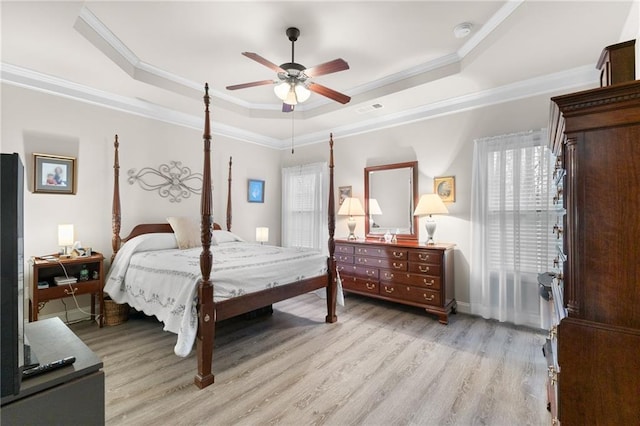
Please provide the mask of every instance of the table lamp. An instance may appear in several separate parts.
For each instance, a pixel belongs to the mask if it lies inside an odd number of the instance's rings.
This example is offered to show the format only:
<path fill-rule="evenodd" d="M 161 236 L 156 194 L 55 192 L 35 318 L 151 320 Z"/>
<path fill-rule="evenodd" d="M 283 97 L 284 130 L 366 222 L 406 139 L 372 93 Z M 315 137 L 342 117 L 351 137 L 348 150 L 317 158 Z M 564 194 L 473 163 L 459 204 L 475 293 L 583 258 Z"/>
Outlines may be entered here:
<path fill-rule="evenodd" d="M 261 243 L 262 244 L 269 241 L 269 228 L 267 227 L 257 227 L 256 230 L 256 241 Z"/>
<path fill-rule="evenodd" d="M 436 229 L 436 223 L 432 217 L 433 214 L 448 214 L 448 210 L 439 195 L 434 193 L 435 194 L 426 194 L 422 195 L 414 212 L 414 216 L 428 216 L 426 220 L 425 226 L 428 236 L 427 244 L 431 245 L 435 244 L 433 237 Z"/>
<path fill-rule="evenodd" d="M 375 198 L 370 198 L 369 201 L 370 226 L 373 228 L 377 228 L 380 226 L 376 224 L 374 218 L 373 220 L 373 215 L 382 215 L 382 212 L 380 208 L 379 204 Z"/>
<path fill-rule="evenodd" d="M 68 248 L 74 244 L 74 224 L 63 224 L 58 226 L 58 245 L 64 248 L 63 254 L 65 257 L 70 255 Z"/>
<path fill-rule="evenodd" d="M 347 224 L 350 232 L 347 240 L 356 240 L 357 238 L 354 233 L 356 222 L 353 216 L 364 216 L 365 214 L 364 210 L 358 198 L 351 198 L 346 198 L 343 202 L 337 214 L 340 215 L 348 215 L 349 217 Z"/>

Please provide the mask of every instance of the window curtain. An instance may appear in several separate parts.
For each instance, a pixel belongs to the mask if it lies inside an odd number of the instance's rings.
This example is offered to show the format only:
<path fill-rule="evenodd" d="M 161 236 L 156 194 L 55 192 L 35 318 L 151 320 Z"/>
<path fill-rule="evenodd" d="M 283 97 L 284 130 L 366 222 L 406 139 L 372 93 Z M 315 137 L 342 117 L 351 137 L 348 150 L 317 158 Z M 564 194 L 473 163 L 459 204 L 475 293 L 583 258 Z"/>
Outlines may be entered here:
<path fill-rule="evenodd" d="M 539 328 L 543 328 L 541 312 L 543 305 L 538 289 L 537 274 L 550 270 L 555 252 L 555 236 L 552 232 L 556 217 L 552 201 L 551 187 L 554 162 L 551 152 L 546 146 L 547 135 L 546 129 L 480 139 L 474 141 L 471 218 L 472 237 L 470 294 L 471 312 L 486 318 Z"/>
<path fill-rule="evenodd" d="M 316 249 L 328 254 L 327 242 L 328 238 L 328 166 L 326 162 L 291 167 L 282 169 L 282 244 L 286 247 L 303 247 Z"/>

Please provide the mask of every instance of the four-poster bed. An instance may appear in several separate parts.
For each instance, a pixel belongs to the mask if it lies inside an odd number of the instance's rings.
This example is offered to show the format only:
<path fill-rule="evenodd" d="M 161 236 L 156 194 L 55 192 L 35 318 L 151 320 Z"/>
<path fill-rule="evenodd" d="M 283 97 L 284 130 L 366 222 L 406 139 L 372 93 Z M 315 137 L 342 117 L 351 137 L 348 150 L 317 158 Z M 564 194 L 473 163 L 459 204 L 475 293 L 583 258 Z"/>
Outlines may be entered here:
<path fill-rule="evenodd" d="M 292 249 L 264 246 L 276 263 L 270 266 L 250 250 L 257 250 L 260 245 L 246 243 L 248 252 L 243 256 L 251 259 L 247 271 L 261 264 L 260 274 L 267 270 L 280 274 L 291 274 L 285 278 L 273 275 L 269 283 L 259 288 L 251 288 L 249 281 L 235 290 L 227 287 L 227 281 L 246 279 L 243 275 L 231 276 L 219 265 L 230 257 L 230 262 L 237 261 L 239 248 L 244 242 L 229 232 L 231 228 L 231 158 L 229 162 L 229 190 L 227 200 L 227 231 L 222 231 L 218 224 L 214 224 L 212 216 L 211 165 L 211 144 L 208 85 L 205 85 L 204 102 L 205 106 L 203 188 L 201 195 L 200 222 L 201 249 L 198 261 L 192 259 L 191 263 L 199 265 L 198 276 L 192 282 L 197 284 L 192 293 L 185 292 L 186 307 L 182 310 L 184 317 L 179 329 L 189 328 L 188 321 L 191 314 L 197 356 L 198 370 L 193 382 L 201 389 L 215 382 L 212 372 L 213 348 L 216 322 L 261 308 L 292 297 L 323 288 L 327 291 L 327 315 L 324 321 L 331 323 L 337 321 L 336 311 L 335 252 L 334 232 L 335 226 L 333 139 L 330 135 L 328 222 L 329 235 L 328 244 L 329 256 L 298 249 Z M 115 279 L 104 288 L 113 299 L 117 292 L 119 297 L 128 291 L 135 296 L 144 295 L 145 291 L 154 293 L 152 298 L 159 306 L 156 290 L 128 289 L 124 279 L 125 273 L 120 264 L 124 262 L 123 258 L 133 258 L 135 249 L 129 249 L 125 243 L 141 246 L 150 244 L 140 239 L 154 236 L 146 234 L 165 234 L 165 241 L 160 245 L 168 243 L 167 235 L 176 231 L 169 223 L 136 225 L 127 237 L 120 239 L 121 213 L 119 190 L 119 143 L 117 135 L 114 144 L 114 186 L 112 220 L 112 243 L 114 255 L 109 281 L 113 275 Z M 157 306 L 149 309 L 165 324 L 165 328 L 178 333 L 178 348 L 181 338 L 180 332 L 169 329 L 161 311 L 153 311 Z M 141 253 L 148 258 L 159 256 L 162 249 L 172 247 L 155 247 L 159 251 Z M 167 252 L 179 251 L 177 258 L 186 259 L 188 250 L 163 250 Z M 155 279 L 144 278 L 144 285 L 156 285 Z M 143 270 L 151 269 L 141 262 L 136 269 Z M 240 267 L 232 263 L 227 269 L 239 271 Z M 177 271 L 176 275 L 188 275 L 186 269 Z M 252 282 L 260 279 L 253 274 L 247 279 Z M 193 346 L 193 342 L 187 338 L 182 344 Z M 150 299 L 145 297 L 137 297 L 133 302 L 143 299 Z M 165 288 L 178 286 L 164 284 Z M 321 264 L 321 269 L 317 267 L 318 260 Z M 135 271 L 126 273 L 135 276 Z M 166 298 L 173 300 L 174 294 Z M 193 304 L 191 313 L 189 305 Z"/>

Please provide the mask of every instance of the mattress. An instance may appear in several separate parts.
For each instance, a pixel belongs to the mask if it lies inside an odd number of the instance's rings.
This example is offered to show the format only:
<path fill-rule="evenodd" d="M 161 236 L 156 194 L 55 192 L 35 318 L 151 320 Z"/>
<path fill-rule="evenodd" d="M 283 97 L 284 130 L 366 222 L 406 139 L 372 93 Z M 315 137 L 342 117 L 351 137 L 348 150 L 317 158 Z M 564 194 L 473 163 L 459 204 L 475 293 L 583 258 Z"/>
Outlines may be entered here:
<path fill-rule="evenodd" d="M 174 351 L 179 356 L 187 356 L 193 348 L 197 330 L 197 285 L 201 276 L 199 258 L 203 248 L 178 249 L 174 234 L 149 234 L 139 236 L 125 243 L 116 256 L 108 274 L 104 290 L 116 303 L 126 303 L 148 315 L 154 315 L 164 323 L 164 330 L 178 334 L 178 339 Z M 327 274 L 327 256 L 318 251 L 301 248 L 286 248 L 246 242 L 238 238 L 232 238 L 225 242 L 211 246 L 212 262 L 211 280 L 214 285 L 214 301 L 219 302 L 235 297 Z"/>

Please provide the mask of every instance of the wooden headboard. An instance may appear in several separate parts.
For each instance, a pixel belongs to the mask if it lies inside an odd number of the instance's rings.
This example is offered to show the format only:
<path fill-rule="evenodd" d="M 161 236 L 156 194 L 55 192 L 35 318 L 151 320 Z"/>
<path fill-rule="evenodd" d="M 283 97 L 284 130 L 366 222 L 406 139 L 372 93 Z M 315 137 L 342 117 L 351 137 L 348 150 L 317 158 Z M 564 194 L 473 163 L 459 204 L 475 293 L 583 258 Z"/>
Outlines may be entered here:
<path fill-rule="evenodd" d="M 169 223 L 156 223 L 154 224 L 140 224 L 135 226 L 132 230 L 129 235 L 121 239 L 121 242 L 125 242 L 131 239 L 140 235 L 154 233 L 172 233 L 174 232 L 172 228 Z M 213 230 L 220 230 L 222 229 L 218 223 L 213 223 Z"/>

